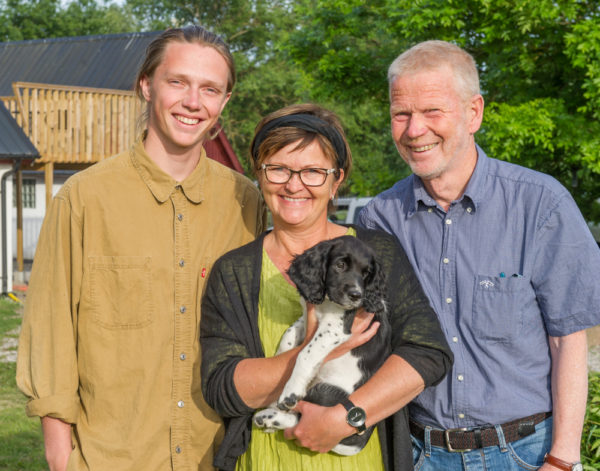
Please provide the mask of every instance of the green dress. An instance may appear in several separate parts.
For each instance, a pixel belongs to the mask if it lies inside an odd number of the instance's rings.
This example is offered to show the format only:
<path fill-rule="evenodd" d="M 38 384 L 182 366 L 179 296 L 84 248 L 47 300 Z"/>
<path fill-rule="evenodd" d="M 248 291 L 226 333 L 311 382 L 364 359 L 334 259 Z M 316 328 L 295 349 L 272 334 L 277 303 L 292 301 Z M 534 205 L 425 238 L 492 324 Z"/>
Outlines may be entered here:
<path fill-rule="evenodd" d="M 279 430 L 273 433 L 267 433 L 253 425 L 252 434 L 248 449 L 237 461 L 237 470 L 258 471 L 266 470 L 273 471 L 279 470 L 292 471 L 318 470 L 331 471 L 373 471 L 384 470 L 379 439 L 376 428 L 364 449 L 354 456 L 342 456 L 331 452 L 322 454 L 310 451 L 283 437 L 283 431 Z M 261 285 L 259 297 L 259 316 L 258 323 L 261 340 L 266 357 L 274 356 L 276 352 L 281 338 L 286 329 L 302 315 L 302 311 L 297 290 L 290 285 L 263 249 L 263 258 L 261 274 Z M 354 235 L 353 231 L 348 232 Z"/>

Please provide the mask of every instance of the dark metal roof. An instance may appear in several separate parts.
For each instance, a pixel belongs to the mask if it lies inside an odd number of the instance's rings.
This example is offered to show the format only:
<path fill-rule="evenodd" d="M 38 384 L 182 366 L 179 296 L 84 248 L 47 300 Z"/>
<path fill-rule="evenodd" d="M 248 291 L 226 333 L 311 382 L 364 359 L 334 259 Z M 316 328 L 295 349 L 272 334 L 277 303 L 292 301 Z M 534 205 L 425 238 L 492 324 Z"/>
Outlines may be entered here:
<path fill-rule="evenodd" d="M 0 43 L 0 96 L 13 96 L 12 82 L 27 82 L 74 86 L 79 86 L 127 90 L 132 90 L 136 73 L 144 57 L 146 46 L 161 32 L 149 32 L 145 33 L 130 33 L 20 41 Z"/>
<path fill-rule="evenodd" d="M 0 158 L 36 158 L 40 155 L 37 150 L 0 100 Z"/>

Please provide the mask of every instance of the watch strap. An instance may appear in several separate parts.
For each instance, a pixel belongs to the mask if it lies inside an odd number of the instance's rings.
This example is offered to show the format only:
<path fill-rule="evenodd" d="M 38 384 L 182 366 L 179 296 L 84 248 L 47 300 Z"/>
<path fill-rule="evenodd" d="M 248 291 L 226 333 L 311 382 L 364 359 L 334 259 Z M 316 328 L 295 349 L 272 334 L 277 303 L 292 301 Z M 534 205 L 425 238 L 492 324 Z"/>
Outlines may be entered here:
<path fill-rule="evenodd" d="M 348 397 L 346 397 L 342 399 L 341 403 L 347 411 L 349 411 L 353 408 L 356 407 L 350 400 Z"/>
<path fill-rule="evenodd" d="M 544 462 L 564 471 L 572 471 L 575 465 L 579 464 L 578 462 L 574 463 L 567 462 L 556 457 L 548 453 L 544 456 Z"/>

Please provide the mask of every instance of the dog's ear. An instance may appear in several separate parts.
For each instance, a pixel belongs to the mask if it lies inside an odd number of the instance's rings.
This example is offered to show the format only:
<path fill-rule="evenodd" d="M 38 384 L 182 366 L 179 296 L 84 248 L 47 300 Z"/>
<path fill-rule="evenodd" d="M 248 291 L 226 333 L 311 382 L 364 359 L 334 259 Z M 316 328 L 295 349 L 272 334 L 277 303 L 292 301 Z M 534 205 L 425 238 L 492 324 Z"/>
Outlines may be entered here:
<path fill-rule="evenodd" d="M 332 245 L 330 241 L 324 241 L 314 246 L 303 253 L 295 257 L 287 272 L 290 278 L 294 283 L 303 298 L 307 301 L 314 304 L 320 304 L 324 301 L 325 295 L 325 282 L 327 270 L 327 262 Z"/>
<path fill-rule="evenodd" d="M 374 256 L 372 257 L 370 265 L 370 273 L 365 282 L 365 297 L 363 302 L 363 306 L 367 312 L 375 313 L 376 312 L 385 310 L 386 280 L 385 274 L 381 266 Z"/>

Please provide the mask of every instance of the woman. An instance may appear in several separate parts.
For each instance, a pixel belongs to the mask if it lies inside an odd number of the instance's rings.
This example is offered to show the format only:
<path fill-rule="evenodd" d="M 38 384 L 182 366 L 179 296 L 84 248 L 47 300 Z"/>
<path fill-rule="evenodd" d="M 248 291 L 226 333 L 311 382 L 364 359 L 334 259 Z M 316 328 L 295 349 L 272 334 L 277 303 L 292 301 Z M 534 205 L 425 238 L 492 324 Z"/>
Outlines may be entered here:
<path fill-rule="evenodd" d="M 405 409 L 393 416 L 394 438 L 382 421 L 400 409 L 425 387 L 441 381 L 450 366 L 451 355 L 436 318 L 403 251 L 392 236 L 379 232 L 338 225 L 328 220 L 328 206 L 350 171 L 351 154 L 338 118 L 332 113 L 315 105 L 306 104 L 287 107 L 266 116 L 257 127 L 251 151 L 255 171 L 266 202 L 273 216 L 273 229 L 253 242 L 227 254 L 217 261 L 210 276 L 203 301 L 201 328 L 203 392 L 208 403 L 226 420 L 226 435 L 215 461 L 217 467 L 224 469 L 292 469 L 392 469 L 412 469 L 412 455 Z M 276 401 L 293 368 L 295 359 L 302 346 L 275 356 L 279 340 L 287 327 L 301 315 L 299 296 L 286 273 L 293 257 L 320 242 L 347 234 L 354 235 L 373 247 L 387 275 L 389 311 L 393 331 L 391 356 L 369 381 L 350 396 L 353 403 L 367 411 L 367 426 L 379 423 L 378 430 L 359 454 L 349 457 L 326 453 L 314 453 L 283 437 L 293 438 L 311 450 L 328 451 L 343 438 L 357 431 L 346 423 L 346 409 L 340 404 L 328 408 L 300 401 L 297 408 L 303 416 L 295 429 L 269 434 L 251 428 L 253 412 Z M 335 353 L 339 355 L 367 341 L 378 326 L 369 326 L 371 315 L 362 315 L 355 321 L 353 337 Z M 305 339 L 309 341 L 314 331 L 314 318 Z"/>

